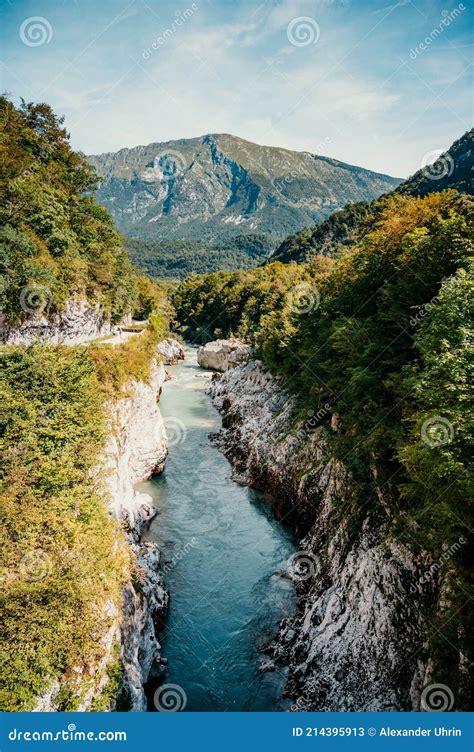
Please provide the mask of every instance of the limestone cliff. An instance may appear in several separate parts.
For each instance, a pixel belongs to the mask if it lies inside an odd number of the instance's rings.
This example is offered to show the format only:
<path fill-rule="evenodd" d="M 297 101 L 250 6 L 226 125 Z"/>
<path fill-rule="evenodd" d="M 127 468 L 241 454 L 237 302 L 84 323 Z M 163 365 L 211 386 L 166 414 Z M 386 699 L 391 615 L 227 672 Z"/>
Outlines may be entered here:
<path fill-rule="evenodd" d="M 66 302 L 64 309 L 59 312 L 49 314 L 47 310 L 34 311 L 21 323 L 11 324 L 0 314 L 0 344 L 20 345 L 27 344 L 37 339 L 41 339 L 53 344 L 61 344 L 75 345 L 110 334 L 112 328 L 109 316 L 99 304 L 94 305 L 82 298 L 71 299 Z"/>
<path fill-rule="evenodd" d="M 123 611 L 120 627 L 123 664 L 126 676 L 125 689 L 131 704 L 131 709 L 137 711 L 147 710 L 144 686 L 151 673 L 160 670 L 161 653 L 156 628 L 167 609 L 168 595 L 158 568 L 160 555 L 156 546 L 150 543 L 140 544 L 140 534 L 154 516 L 152 497 L 136 492 L 133 485 L 162 471 L 167 454 L 167 439 L 163 421 L 157 403 L 158 396 L 165 379 L 164 366 L 154 361 L 151 368 L 150 383 L 132 382 L 126 388 L 127 396 L 110 405 L 111 429 L 109 441 L 105 450 L 105 469 L 111 513 L 124 524 L 139 568 L 140 588 L 130 581 L 125 587 Z"/>
<path fill-rule="evenodd" d="M 277 381 L 263 370 L 260 362 L 250 361 L 247 365 L 214 375 L 210 388 L 211 397 L 223 415 L 223 427 L 215 440 L 234 468 L 234 479 L 272 493 L 280 517 L 293 524 L 301 537 L 300 550 L 288 563 L 286 574 L 296 582 L 300 602 L 297 614 L 282 622 L 278 638 L 271 647 L 273 663 L 289 667 L 287 691 L 294 701 L 292 710 L 346 711 L 419 709 L 420 692 L 425 682 L 427 664 L 423 641 L 423 604 L 432 583 L 410 550 L 389 538 L 387 514 L 368 505 L 353 517 L 340 514 L 341 501 L 347 501 L 351 494 L 351 479 L 346 470 L 328 451 L 325 429 L 319 427 L 312 414 L 302 421 L 296 419 L 294 402 Z"/>
<path fill-rule="evenodd" d="M 136 569 L 124 587 L 122 609 L 111 601 L 106 604 L 107 613 L 110 618 L 110 626 L 106 634 L 99 638 L 101 646 L 100 658 L 94 665 L 77 669 L 76 683 L 78 688 L 77 711 L 91 710 L 107 685 L 109 667 L 120 657 L 124 672 L 123 685 L 120 702 L 133 711 L 146 711 L 145 685 L 148 680 L 160 676 L 164 671 L 160 646 L 157 635 L 168 606 L 168 595 L 159 569 L 160 553 L 155 544 L 140 541 L 141 534 L 155 514 L 151 497 L 135 490 L 134 485 L 162 471 L 166 459 L 168 442 L 162 417 L 157 403 L 166 375 L 163 363 L 162 346 L 157 346 L 157 357 L 152 361 L 149 383 L 131 380 L 123 390 L 124 396 L 109 402 L 109 438 L 103 453 L 103 462 L 95 470 L 105 481 L 104 495 L 112 515 L 121 522 L 136 561 Z M 61 683 L 58 679 L 37 700 L 34 711 L 55 711 L 59 709 Z M 171 359 L 181 353 L 181 345 L 175 340 L 166 340 L 165 350 Z M 114 701 L 112 697 L 106 709 L 114 709 Z"/>

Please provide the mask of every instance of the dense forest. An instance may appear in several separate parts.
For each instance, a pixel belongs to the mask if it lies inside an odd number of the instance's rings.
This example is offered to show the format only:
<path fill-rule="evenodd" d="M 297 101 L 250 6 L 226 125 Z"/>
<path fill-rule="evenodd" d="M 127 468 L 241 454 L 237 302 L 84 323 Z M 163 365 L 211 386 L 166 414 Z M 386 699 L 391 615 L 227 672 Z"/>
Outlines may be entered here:
<path fill-rule="evenodd" d="M 22 103 L 17 109 L 6 97 L 0 97 L 0 160 L 2 167 L 0 178 L 0 311 L 11 321 L 22 319 L 35 312 L 52 312 L 61 309 L 70 297 L 77 295 L 98 303 L 109 313 L 113 322 L 117 321 L 137 305 L 140 309 L 140 290 L 150 289 L 150 283 L 134 270 L 123 248 L 122 241 L 107 211 L 97 204 L 91 194 L 98 181 L 86 160 L 71 149 L 62 118 L 57 118 L 47 104 Z"/>
<path fill-rule="evenodd" d="M 184 279 L 192 273 L 202 274 L 220 270 L 244 270 L 255 267 L 263 262 L 274 251 L 275 243 L 270 237 L 250 233 L 245 235 L 240 235 L 226 241 L 214 241 L 206 245 L 187 240 L 153 240 L 137 238 L 125 238 L 125 247 L 132 262 L 138 267 L 155 279 Z"/>
<path fill-rule="evenodd" d="M 386 199 L 377 217 L 353 249 L 334 260 L 317 255 L 307 264 L 276 262 L 247 273 L 216 273 L 184 281 L 175 292 L 175 304 L 183 333 L 198 341 L 234 335 L 252 343 L 268 370 L 282 378 L 287 389 L 299 396 L 302 411 L 312 408 L 321 418 L 336 456 L 343 460 L 355 481 L 352 504 L 357 510 L 370 498 L 376 515 L 385 513 L 376 492 L 381 486 L 391 510 L 391 533 L 440 558 L 444 550 L 461 539 L 472 544 L 473 513 L 466 500 L 473 497 L 468 455 L 474 432 L 469 405 L 469 384 L 472 379 L 472 239 L 472 200 L 451 190 L 421 198 L 395 194 Z M 451 610 L 450 633 L 451 643 L 463 652 L 474 626 L 456 604 L 462 593 L 472 592 L 473 583 L 468 573 L 472 554 L 472 545 L 462 545 L 443 571 L 449 582 L 443 610 Z M 439 638 L 434 648 L 445 679 L 451 662 L 450 645 Z"/>
<path fill-rule="evenodd" d="M 296 261 L 304 262 L 316 255 L 338 255 L 356 245 L 358 241 L 376 221 L 386 204 L 387 198 L 391 193 L 369 202 L 349 203 L 342 209 L 331 214 L 329 218 L 311 228 L 306 228 L 284 240 L 275 251 L 273 258 L 284 262 Z M 466 133 L 450 147 L 449 151 L 442 154 L 431 164 L 421 169 L 401 184 L 392 192 L 407 195 L 424 196 L 432 192 L 437 192 L 451 188 L 474 196 L 474 180 L 472 167 L 474 159 L 474 129 Z"/>
<path fill-rule="evenodd" d="M 157 343 L 168 333 L 171 314 L 165 289 L 133 270 L 107 212 L 96 204 L 91 194 L 95 181 L 87 164 L 70 148 L 66 131 L 47 105 L 22 104 L 18 109 L 1 97 L 2 124 L 0 154 L 4 169 L 0 178 L 0 255 L 4 316 L 14 321 L 35 313 L 59 310 L 68 298 L 77 294 L 102 305 L 116 321 L 129 312 L 150 320 L 146 332 L 114 348 L 94 343 L 85 348 L 39 343 L 0 347 L 0 567 L 2 582 L 0 601 L 0 709 L 27 711 L 59 675 L 63 679 L 58 699 L 60 709 L 75 710 L 88 679 L 107 682 L 107 688 L 92 708 L 101 711 L 116 698 L 120 683 L 121 667 L 119 645 L 115 662 L 103 669 L 104 676 L 86 677 L 84 687 L 78 688 L 74 671 L 94 664 L 103 653 L 102 638 L 111 622 L 110 608 L 120 608 L 123 583 L 134 571 L 133 559 L 120 527 L 108 514 L 100 473 L 90 471 L 99 465 L 109 429 L 107 406 L 111 398 L 122 396 L 130 378 L 147 380 Z"/>

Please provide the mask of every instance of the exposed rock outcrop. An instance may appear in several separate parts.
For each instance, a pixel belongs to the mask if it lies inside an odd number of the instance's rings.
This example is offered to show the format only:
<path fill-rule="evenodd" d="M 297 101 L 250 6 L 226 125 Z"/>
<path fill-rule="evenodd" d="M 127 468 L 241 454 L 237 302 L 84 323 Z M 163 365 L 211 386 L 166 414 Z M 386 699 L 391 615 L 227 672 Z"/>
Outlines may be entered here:
<path fill-rule="evenodd" d="M 295 700 L 291 710 L 332 711 L 405 710 L 418 709 L 424 666 L 422 605 L 430 587 L 429 578 L 423 578 L 420 563 L 406 547 L 390 539 L 387 532 L 387 515 L 382 505 L 368 503 L 362 510 L 350 509 L 351 479 L 343 466 L 333 458 L 328 450 L 325 430 L 310 412 L 303 421 L 296 419 L 294 402 L 275 379 L 263 371 L 260 363 L 251 361 L 246 365 L 214 376 L 210 388 L 211 397 L 223 415 L 223 427 L 214 439 L 233 466 L 235 480 L 273 493 L 278 512 L 287 522 L 291 521 L 301 536 L 300 550 L 288 563 L 286 574 L 295 580 L 301 599 L 297 615 L 284 620 L 277 639 L 270 649 L 273 660 L 289 667 L 287 693 Z"/>
<path fill-rule="evenodd" d="M 89 667 L 78 667 L 75 682 L 80 691 L 77 704 L 77 711 L 91 710 L 94 701 L 99 698 L 108 681 L 107 669 L 116 659 L 116 650 L 119 645 L 125 677 L 120 701 L 131 711 L 145 711 L 147 707 L 144 687 L 151 674 L 155 678 L 163 672 L 161 650 L 157 635 L 168 608 L 168 594 L 159 570 L 160 552 L 154 543 L 140 541 L 141 534 L 155 514 L 151 497 L 135 490 L 133 485 L 162 471 L 167 455 L 167 439 L 163 420 L 157 402 L 166 375 L 164 365 L 156 359 L 152 361 L 149 383 L 134 381 L 127 383 L 123 398 L 109 402 L 110 428 L 109 439 L 104 450 L 103 462 L 96 472 L 105 477 L 105 490 L 111 514 L 122 523 L 137 564 L 133 577 L 124 587 L 122 612 L 111 600 L 104 606 L 111 622 L 107 633 L 100 638 L 101 648 L 99 660 Z M 59 679 L 39 697 L 33 711 L 58 711 L 61 686 Z"/>
<path fill-rule="evenodd" d="M 154 543 L 140 543 L 140 536 L 155 514 L 151 497 L 134 489 L 134 484 L 162 471 L 167 454 L 167 441 L 164 423 L 156 402 L 165 379 L 165 371 L 163 365 L 153 361 L 151 369 L 150 383 L 132 382 L 127 387 L 127 396 L 111 405 L 111 435 L 104 454 L 111 513 L 123 522 L 139 567 L 139 587 L 130 581 L 125 587 L 123 612 L 120 625 L 123 663 L 126 677 L 125 688 L 133 711 L 146 711 L 144 686 L 152 671 L 156 674 L 161 670 L 161 650 L 156 634 L 158 625 L 164 617 L 168 606 L 168 595 L 158 567 L 161 554 Z"/>
<path fill-rule="evenodd" d="M 250 346 L 238 340 L 232 339 L 220 339 L 208 343 L 198 348 L 197 355 L 198 364 L 203 368 L 211 369 L 216 371 L 223 372 L 231 368 L 247 363 L 250 355 L 251 350 Z"/>
<path fill-rule="evenodd" d="M 166 338 L 159 343 L 157 350 L 158 354 L 163 358 L 163 362 L 167 365 L 174 365 L 185 358 L 185 351 L 183 345 L 175 339 L 171 338 Z"/>
<path fill-rule="evenodd" d="M 4 316 L 0 316 L 0 343 L 5 344 L 20 345 L 27 344 L 37 339 L 41 339 L 53 344 L 64 344 L 75 345 L 110 334 L 112 328 L 109 316 L 98 303 L 94 305 L 82 298 L 68 300 L 61 312 L 48 314 L 47 308 L 37 313 L 32 312 L 30 316 L 20 324 L 9 324 Z M 35 300 L 35 288 L 31 288 L 31 294 L 33 298 L 31 306 L 40 304 L 44 307 L 48 300 Z M 48 295 L 42 288 L 38 288 L 37 295 Z"/>

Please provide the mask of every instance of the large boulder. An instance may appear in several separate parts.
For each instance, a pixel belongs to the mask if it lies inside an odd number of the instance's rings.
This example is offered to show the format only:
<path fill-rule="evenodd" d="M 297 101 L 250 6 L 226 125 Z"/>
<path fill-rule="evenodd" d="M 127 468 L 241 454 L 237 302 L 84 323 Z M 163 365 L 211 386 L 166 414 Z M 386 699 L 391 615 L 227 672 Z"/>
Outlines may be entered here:
<path fill-rule="evenodd" d="M 183 346 L 176 340 L 172 338 L 166 338 L 159 343 L 157 347 L 157 352 L 163 359 L 164 365 L 174 365 L 180 360 L 185 360 L 185 351 Z"/>
<path fill-rule="evenodd" d="M 247 363 L 249 359 L 251 349 L 250 346 L 238 340 L 232 339 L 220 339 L 208 343 L 198 348 L 197 357 L 198 363 L 202 368 L 206 368 L 221 372 Z"/>

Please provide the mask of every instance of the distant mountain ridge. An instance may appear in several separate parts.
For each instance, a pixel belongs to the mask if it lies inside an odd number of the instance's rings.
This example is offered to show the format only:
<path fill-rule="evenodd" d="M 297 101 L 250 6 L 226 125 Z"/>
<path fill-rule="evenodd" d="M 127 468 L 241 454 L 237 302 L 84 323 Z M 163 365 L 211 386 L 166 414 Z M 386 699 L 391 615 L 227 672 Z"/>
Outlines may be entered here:
<path fill-rule="evenodd" d="M 384 197 L 370 201 L 351 203 L 314 227 L 303 229 L 297 233 L 286 238 L 276 250 L 271 259 L 287 263 L 293 261 L 304 263 L 316 255 L 332 256 L 356 244 L 358 240 L 374 223 L 384 204 Z M 431 164 L 419 170 L 396 188 L 393 194 L 424 196 L 431 192 L 438 192 L 451 188 L 470 195 L 474 195 L 473 167 L 474 163 L 474 129 L 471 129 L 455 142 Z"/>
<path fill-rule="evenodd" d="M 95 198 L 111 212 L 117 226 L 124 235 L 144 239 L 177 239 L 218 244 L 233 236 L 254 233 L 274 237 L 276 242 L 306 226 L 322 221 L 334 211 L 353 201 L 368 201 L 396 187 L 401 180 L 318 155 L 255 144 L 228 134 L 209 134 L 202 137 L 157 143 L 86 157 L 102 181 Z"/>

